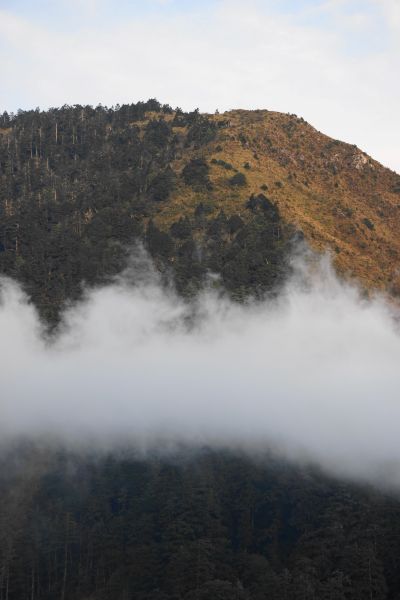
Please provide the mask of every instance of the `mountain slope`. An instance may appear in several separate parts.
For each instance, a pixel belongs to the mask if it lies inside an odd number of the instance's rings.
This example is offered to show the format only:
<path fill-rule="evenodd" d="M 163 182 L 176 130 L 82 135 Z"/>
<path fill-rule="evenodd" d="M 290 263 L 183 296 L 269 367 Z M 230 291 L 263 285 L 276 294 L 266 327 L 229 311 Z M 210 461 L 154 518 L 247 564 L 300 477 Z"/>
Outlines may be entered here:
<path fill-rule="evenodd" d="M 296 116 L 266 111 L 233 111 L 220 116 L 209 116 L 213 121 L 229 121 L 214 141 L 206 146 L 201 153 L 211 164 L 211 180 L 216 188 L 212 195 L 216 204 L 228 214 L 235 213 L 249 194 L 257 194 L 261 191 L 277 205 L 284 220 L 301 230 L 312 247 L 318 250 L 330 249 L 340 272 L 358 277 L 366 287 L 375 287 L 398 292 L 399 286 L 398 262 L 400 255 L 400 176 L 379 164 L 356 147 L 327 137 Z M 211 163 L 216 160 L 226 162 L 245 174 L 248 184 L 232 192 L 227 181 L 227 172 L 223 165 Z M 173 200 L 178 211 L 185 205 L 182 189 Z M 179 171 L 183 161 L 177 161 L 174 166 Z M 167 223 L 169 215 L 164 216 Z M 164 215 L 159 220 L 163 223 Z"/>
<path fill-rule="evenodd" d="M 130 247 L 139 240 L 144 242 L 161 270 L 173 272 L 179 290 L 188 294 L 198 289 L 208 271 L 220 272 L 223 286 L 239 298 L 246 294 L 263 294 L 276 287 L 288 271 L 287 257 L 300 231 L 315 250 L 330 250 L 340 273 L 357 278 L 365 288 L 380 289 L 396 295 L 399 291 L 398 259 L 400 254 L 400 177 L 350 145 L 326 137 L 295 116 L 265 111 L 234 111 L 221 115 L 201 115 L 196 111 L 188 113 L 151 101 L 108 109 L 103 107 L 67 106 L 45 112 L 29 111 L 0 117 L 0 271 L 21 281 L 45 318 L 54 320 L 65 299 L 79 297 L 82 282 L 100 283 L 123 268 Z"/>

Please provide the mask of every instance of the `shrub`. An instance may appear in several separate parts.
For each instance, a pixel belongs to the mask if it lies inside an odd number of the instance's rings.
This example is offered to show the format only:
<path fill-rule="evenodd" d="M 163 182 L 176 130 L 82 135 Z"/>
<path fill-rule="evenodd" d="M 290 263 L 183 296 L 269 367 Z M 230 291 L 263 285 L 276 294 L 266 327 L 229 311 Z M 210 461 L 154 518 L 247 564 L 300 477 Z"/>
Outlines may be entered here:
<path fill-rule="evenodd" d="M 400 180 L 398 180 L 393 187 L 393 192 L 397 194 L 400 194 Z"/>
<path fill-rule="evenodd" d="M 228 226 L 229 232 L 230 234 L 234 234 L 242 228 L 244 227 L 244 223 L 242 219 L 241 219 L 239 215 L 235 214 L 235 215 L 231 216 L 228 221 Z"/>
<path fill-rule="evenodd" d="M 182 239 L 186 239 L 190 237 L 191 233 L 191 228 L 190 221 L 186 218 L 181 217 L 177 222 L 173 223 L 170 229 L 171 235 L 175 238 Z"/>
<path fill-rule="evenodd" d="M 246 177 L 243 173 L 239 172 L 229 179 L 229 181 L 230 185 L 234 187 L 242 187 L 246 185 L 247 185 L 247 179 Z"/>
<path fill-rule="evenodd" d="M 221 159 L 217 159 L 213 158 L 211 161 L 212 164 L 216 164 L 228 170 L 233 170 L 233 168 L 232 164 L 225 161 Z"/>
<path fill-rule="evenodd" d="M 204 216 L 213 212 L 213 208 L 209 205 L 204 205 L 203 201 L 196 206 L 194 214 L 196 218 L 200 218 Z"/>
<path fill-rule="evenodd" d="M 157 255 L 166 257 L 170 256 L 174 249 L 173 241 L 169 235 L 165 232 L 159 230 L 151 219 L 147 228 L 146 234 L 146 238 L 147 246 L 152 256 L 156 256 Z"/>
<path fill-rule="evenodd" d="M 367 218 L 364 218 L 363 221 L 364 224 L 368 229 L 373 230 L 375 228 L 374 223 Z"/>
<path fill-rule="evenodd" d="M 145 139 L 146 143 L 150 144 L 160 149 L 166 146 L 169 140 L 171 134 L 171 130 L 170 126 L 167 122 L 162 119 L 157 120 L 151 120 L 147 125 L 145 131 Z"/>
<path fill-rule="evenodd" d="M 253 212 L 260 208 L 263 212 L 265 216 L 271 221 L 275 222 L 279 221 L 279 212 L 275 205 L 267 197 L 262 194 L 255 196 L 252 194 L 246 204 L 246 208 L 253 211 Z"/>
<path fill-rule="evenodd" d="M 192 159 L 184 168 L 182 172 L 182 176 L 186 184 L 198 189 L 200 188 L 211 189 L 211 183 L 209 179 L 209 167 L 206 161 L 201 158 L 196 159 Z"/>
<path fill-rule="evenodd" d="M 167 200 L 170 194 L 173 190 L 175 185 L 175 175 L 172 169 L 168 168 L 163 172 L 156 176 L 153 180 L 150 187 L 150 195 L 153 200 L 158 201 L 163 201 Z"/>

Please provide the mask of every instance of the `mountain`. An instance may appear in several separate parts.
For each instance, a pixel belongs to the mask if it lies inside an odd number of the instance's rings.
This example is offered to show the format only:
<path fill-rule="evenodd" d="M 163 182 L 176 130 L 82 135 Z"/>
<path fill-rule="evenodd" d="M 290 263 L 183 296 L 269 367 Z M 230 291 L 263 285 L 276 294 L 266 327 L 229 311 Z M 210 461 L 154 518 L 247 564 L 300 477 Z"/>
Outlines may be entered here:
<path fill-rule="evenodd" d="M 381 290 L 394 297 L 400 293 L 398 267 L 400 247 L 400 177 L 353 146 L 328 138 L 296 116 L 266 111 L 237 111 L 212 115 L 183 111 L 151 101 L 115 107 L 66 106 L 45 111 L 21 111 L 0 116 L 0 273 L 18 279 L 50 328 L 56 325 L 65 302 L 81 297 L 83 283 L 94 285 L 109 281 L 128 264 L 130 251 L 137 243 L 144 244 L 165 281 L 173 279 L 179 293 L 190 299 L 202 288 L 210 272 L 221 276 L 212 283 L 226 290 L 235 301 L 275 295 L 291 271 L 290 255 L 302 239 L 315 251 L 331 251 L 337 271 L 344 277 L 353 278 L 367 291 Z M 0 455 L 0 600 L 111 600 L 282 600 L 398 600 L 400 596 L 400 501 L 396 493 L 328 476 L 315 467 L 294 465 L 270 455 L 255 461 L 239 452 L 183 448 L 167 456 L 156 452 L 145 457 L 133 450 L 117 453 L 87 454 L 30 440 L 16 440 L 10 445 L 3 443 Z"/>
<path fill-rule="evenodd" d="M 367 289 L 380 289 L 396 295 L 399 290 L 398 258 L 399 250 L 400 177 L 353 146 L 328 138 L 296 116 L 266 111 L 234 111 L 220 115 L 201 115 L 197 110 L 189 114 L 152 101 L 113 108 L 79 106 L 5 114 L 0 119 L 0 271 L 21 281 L 45 317 L 54 320 L 65 299 L 79 297 L 82 280 L 93 285 L 120 271 L 133 243 L 142 240 L 161 269 L 173 272 L 178 289 L 188 294 L 197 290 L 209 270 L 221 274 L 222 285 L 239 298 L 248 293 L 261 295 L 276 287 L 288 271 L 287 258 L 294 240 L 304 237 L 314 250 L 330 250 L 339 273 L 356 279 Z"/>

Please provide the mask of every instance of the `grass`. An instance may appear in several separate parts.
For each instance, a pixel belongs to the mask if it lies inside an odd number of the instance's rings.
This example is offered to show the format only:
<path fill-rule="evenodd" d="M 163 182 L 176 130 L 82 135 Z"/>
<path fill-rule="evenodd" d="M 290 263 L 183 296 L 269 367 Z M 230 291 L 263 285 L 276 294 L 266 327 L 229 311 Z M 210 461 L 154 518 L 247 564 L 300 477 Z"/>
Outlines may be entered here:
<path fill-rule="evenodd" d="M 184 149 L 182 157 L 171 165 L 178 175 L 191 158 L 201 156 L 206 159 L 210 167 L 210 178 L 214 188 L 209 192 L 197 192 L 180 182 L 170 200 L 161 207 L 155 219 L 159 227 L 167 229 L 180 216 L 193 216 L 195 208 L 200 202 L 214 207 L 214 216 L 222 209 L 227 216 L 238 213 L 245 220 L 250 217 L 244 206 L 251 194 L 260 194 L 264 185 L 269 187 L 264 192 L 278 207 L 285 221 L 302 230 L 311 247 L 318 251 L 331 250 L 337 270 L 344 275 L 358 278 L 365 287 L 391 290 L 400 286 L 400 277 L 397 273 L 400 250 L 400 207 L 398 195 L 395 191 L 400 176 L 369 158 L 360 169 L 358 159 L 362 152 L 354 146 L 329 138 L 296 116 L 267 111 L 246 111 L 238 110 L 219 115 L 208 115 L 214 120 L 229 120 L 230 125 L 219 132 L 218 137 L 205 147 Z M 247 185 L 233 188 L 228 182 L 234 171 L 223 168 L 223 163 L 231 164 L 234 170 L 243 171 L 243 165 L 249 163 L 251 168 L 245 170 Z M 361 223 L 363 247 L 360 247 L 361 231 L 356 225 Z M 373 222 L 374 228 L 370 229 L 362 223 Z"/>

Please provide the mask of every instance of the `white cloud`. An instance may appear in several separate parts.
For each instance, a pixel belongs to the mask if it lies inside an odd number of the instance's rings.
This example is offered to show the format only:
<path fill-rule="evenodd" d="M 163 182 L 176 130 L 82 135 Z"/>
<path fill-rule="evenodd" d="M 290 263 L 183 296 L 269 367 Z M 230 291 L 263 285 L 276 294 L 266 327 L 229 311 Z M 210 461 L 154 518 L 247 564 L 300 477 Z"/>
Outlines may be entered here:
<path fill-rule="evenodd" d="M 321 25 L 305 18 L 309 12 L 296 17 L 272 11 L 271 4 L 219 2 L 211 9 L 174 14 L 166 12 L 138 13 L 119 20 L 77 19 L 77 28 L 64 30 L 25 20 L 5 11 L 0 12 L 0 34 L 2 41 L 3 88 L 0 94 L 0 107 L 16 109 L 20 103 L 24 108 L 72 103 L 112 104 L 156 97 L 165 102 L 191 109 L 198 106 L 205 111 L 224 110 L 232 108 L 266 108 L 299 114 L 320 129 L 333 136 L 357 144 L 385 164 L 400 171 L 398 106 L 400 102 L 400 83 L 397 74 L 400 69 L 397 1 L 376 0 L 386 19 L 387 26 L 378 44 L 376 31 L 370 48 L 367 40 L 372 18 L 368 10 L 348 14 L 338 1 L 318 8 L 331 18 L 332 26 Z M 348 45 L 354 42 L 353 33 L 361 36 L 357 53 L 349 51 Z"/>
<path fill-rule="evenodd" d="M 374 0 L 378 5 L 383 8 L 385 13 L 388 25 L 391 28 L 398 34 L 400 33 L 400 3 L 396 0 Z M 397 41 L 400 42 L 399 38 L 397 37 Z"/>
<path fill-rule="evenodd" d="M 57 439 L 101 447 L 127 442 L 147 449 L 178 442 L 261 451 L 271 446 L 295 460 L 311 459 L 334 473 L 400 485 L 399 390 L 400 338 L 386 306 L 380 301 L 361 302 L 355 289 L 338 282 L 325 261 L 311 274 L 303 264 L 278 303 L 263 303 L 243 307 L 206 293 L 193 307 L 164 291 L 150 278 L 133 288 L 128 280 L 141 278 L 137 269 L 112 286 L 90 292 L 85 301 L 65 314 L 65 329 L 51 345 L 43 340 L 36 314 L 15 285 L 4 281 L 0 314 L 2 341 L 0 348 L 0 438 L 3 443 L 20 435 L 45 437 L 49 433 Z"/>

